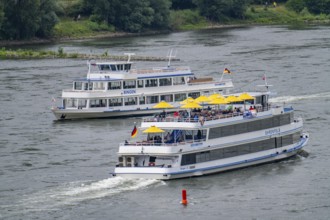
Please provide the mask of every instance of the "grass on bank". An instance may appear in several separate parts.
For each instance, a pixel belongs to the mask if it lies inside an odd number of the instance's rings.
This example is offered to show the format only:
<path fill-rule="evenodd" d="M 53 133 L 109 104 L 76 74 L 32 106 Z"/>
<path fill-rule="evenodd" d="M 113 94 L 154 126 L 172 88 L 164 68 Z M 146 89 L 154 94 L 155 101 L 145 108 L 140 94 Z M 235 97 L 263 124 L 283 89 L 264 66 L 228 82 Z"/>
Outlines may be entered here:
<path fill-rule="evenodd" d="M 271 7 L 265 8 L 264 6 L 257 5 L 253 6 L 250 6 L 247 10 L 245 15 L 247 23 L 264 24 L 281 24 L 306 23 L 330 23 L 330 15 L 321 14 L 319 15 L 314 15 L 308 12 L 309 11 L 305 8 L 299 13 L 287 9 L 284 5 L 280 5 L 276 7 Z"/>
<path fill-rule="evenodd" d="M 114 32 L 115 30 L 114 26 L 109 26 L 105 23 L 100 23 L 94 22 L 84 18 L 81 19 L 76 21 L 75 22 L 73 18 L 61 17 L 59 23 L 55 25 L 54 30 L 54 37 L 57 38 L 73 38 L 88 37 L 97 35 L 101 33 L 108 32 Z"/>

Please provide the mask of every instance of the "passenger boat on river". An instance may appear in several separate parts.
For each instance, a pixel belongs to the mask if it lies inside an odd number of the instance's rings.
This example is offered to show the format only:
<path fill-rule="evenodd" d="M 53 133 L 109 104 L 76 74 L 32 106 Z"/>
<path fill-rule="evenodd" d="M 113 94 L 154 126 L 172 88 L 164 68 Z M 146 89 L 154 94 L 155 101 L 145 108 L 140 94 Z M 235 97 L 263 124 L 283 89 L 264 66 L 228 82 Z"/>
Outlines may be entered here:
<path fill-rule="evenodd" d="M 138 141 L 128 141 L 120 144 L 118 154 L 118 163 L 112 175 L 130 178 L 148 178 L 165 180 L 210 174 L 249 166 L 281 160 L 296 155 L 307 143 L 309 138 L 307 133 L 303 132 L 303 118 L 294 116 L 294 109 L 268 102 L 270 91 L 249 93 L 253 98 L 247 107 L 246 103 L 232 104 L 231 110 L 226 106 L 214 107 L 197 111 L 191 111 L 189 115 L 184 111 L 174 114 L 168 114 L 162 119 L 152 117 L 144 118 L 139 129 L 144 131 L 147 136 L 142 138 Z M 247 109 L 250 105 L 255 107 Z"/>
<path fill-rule="evenodd" d="M 213 93 L 228 93 L 228 90 L 233 87 L 232 81 L 228 79 L 215 80 L 208 77 L 197 79 L 195 75 L 188 66 L 174 67 L 170 65 L 170 60 L 173 56 L 169 55 L 169 61 L 167 67 L 157 67 L 146 69 L 132 69 L 133 62 L 130 61 L 130 53 L 127 62 L 88 62 L 88 72 L 86 78 L 74 80 L 72 88 L 62 91 L 62 105 L 59 107 L 52 107 L 52 110 L 57 120 L 74 119 L 115 117 L 149 115 L 162 111 L 162 109 L 156 109 L 151 107 L 161 101 L 165 101 L 171 104 L 175 107 L 179 107 L 179 103 L 189 97 L 196 98 L 201 95 Z"/>

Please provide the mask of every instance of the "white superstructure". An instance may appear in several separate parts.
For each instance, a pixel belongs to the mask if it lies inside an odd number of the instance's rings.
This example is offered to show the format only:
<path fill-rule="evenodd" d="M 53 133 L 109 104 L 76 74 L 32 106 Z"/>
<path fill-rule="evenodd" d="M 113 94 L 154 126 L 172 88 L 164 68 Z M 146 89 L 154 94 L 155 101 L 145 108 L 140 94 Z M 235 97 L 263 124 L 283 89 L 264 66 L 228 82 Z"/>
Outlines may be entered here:
<path fill-rule="evenodd" d="M 157 67 L 146 69 L 132 69 L 132 63 L 129 58 L 127 62 L 88 62 L 89 69 L 86 78 L 74 80 L 72 89 L 62 90 L 62 106 L 51 108 L 57 120 L 72 119 L 91 118 L 114 117 L 145 115 L 150 115 L 162 111 L 162 109 L 154 109 L 151 107 L 162 100 L 171 104 L 175 107 L 179 107 L 179 102 L 189 97 L 198 98 L 200 95 L 216 93 L 226 94 L 233 85 L 231 79 L 225 79 L 215 80 L 209 77 L 197 79 L 189 67 L 184 66 L 180 67 L 172 67 L 169 62 L 167 67 Z"/>
<path fill-rule="evenodd" d="M 131 141 L 120 144 L 118 154 L 118 163 L 113 173 L 114 176 L 120 176 L 130 178 L 172 179 L 204 175 L 288 158 L 298 153 L 308 141 L 308 134 L 303 132 L 303 120 L 299 117 L 294 117 L 294 108 L 286 107 L 268 103 L 269 92 L 259 93 L 260 92 L 251 93 L 255 99 L 250 101 L 248 106 L 241 104 L 232 105 L 231 110 L 227 110 L 228 105 L 221 108 L 214 107 L 187 114 L 184 110 L 174 115 L 168 114 L 165 118 L 157 119 L 153 117 L 144 118 L 141 124 L 138 141 Z M 163 130 L 159 133 L 150 133 L 143 135 L 142 131 L 150 128 L 158 128 Z M 247 110 L 251 104 L 255 108 Z"/>

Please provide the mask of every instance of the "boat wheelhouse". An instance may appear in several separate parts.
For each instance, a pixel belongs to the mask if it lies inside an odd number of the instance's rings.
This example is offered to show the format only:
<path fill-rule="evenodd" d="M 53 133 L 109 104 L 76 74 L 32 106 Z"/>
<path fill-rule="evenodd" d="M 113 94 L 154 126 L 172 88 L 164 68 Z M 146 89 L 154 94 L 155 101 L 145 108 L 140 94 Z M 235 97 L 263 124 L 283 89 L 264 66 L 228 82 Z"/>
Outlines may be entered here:
<path fill-rule="evenodd" d="M 303 132 L 303 120 L 299 117 L 294 117 L 294 108 L 286 107 L 268 103 L 269 92 L 262 93 L 261 92 L 250 93 L 255 98 L 247 105 L 242 103 L 220 108 L 213 107 L 190 112 L 182 111 L 177 114 L 168 114 L 160 120 L 151 117 L 143 119 L 140 129 L 146 133 L 146 137 L 142 137 L 139 141 L 128 141 L 120 144 L 118 154 L 118 163 L 114 170 L 113 175 L 129 178 L 142 178 L 161 179 L 165 180 L 210 174 L 284 159 L 296 155 L 307 143 L 309 138 L 307 133 Z"/>
<path fill-rule="evenodd" d="M 157 67 L 146 69 L 133 69 L 129 56 L 128 62 L 88 62 L 88 72 L 86 78 L 74 80 L 72 88 L 67 90 L 62 90 L 62 106 L 58 107 L 52 107 L 52 111 L 58 120 L 71 119 L 94 118 L 115 117 L 149 115 L 162 111 L 162 109 L 155 109 L 151 107 L 161 101 L 165 101 L 171 104 L 175 107 L 179 107 L 179 102 L 184 100 L 188 97 L 198 98 L 201 95 L 215 93 L 221 93 L 226 94 L 233 86 L 231 79 L 223 79 L 215 80 L 209 77 L 197 78 L 188 66 L 172 67 L 169 60 L 167 67 Z"/>

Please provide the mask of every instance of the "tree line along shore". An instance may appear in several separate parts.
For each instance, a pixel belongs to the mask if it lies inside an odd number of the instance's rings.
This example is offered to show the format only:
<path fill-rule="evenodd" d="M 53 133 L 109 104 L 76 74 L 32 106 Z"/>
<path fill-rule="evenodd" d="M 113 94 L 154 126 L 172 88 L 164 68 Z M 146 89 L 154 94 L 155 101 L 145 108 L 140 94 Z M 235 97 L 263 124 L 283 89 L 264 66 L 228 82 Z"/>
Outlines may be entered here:
<path fill-rule="evenodd" d="M 20 45 L 55 41 L 101 37 L 113 37 L 190 30 L 248 25 L 267 24 L 307 25 L 312 24 L 330 24 L 330 0 L 280 0 L 276 1 L 260 0 L 184 0 L 147 0 L 133 1 L 99 0 L 9 0 L 0 2 L 0 41 L 1 51 L 0 58 L 36 58 L 51 57 L 84 58 L 85 55 L 53 52 L 41 52 L 22 50 L 13 51 L 6 49 L 12 45 Z"/>

